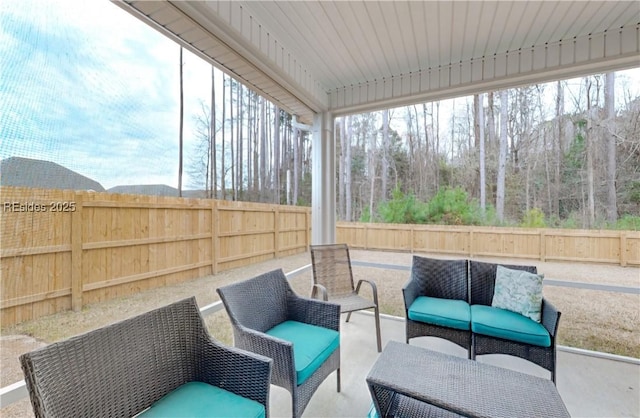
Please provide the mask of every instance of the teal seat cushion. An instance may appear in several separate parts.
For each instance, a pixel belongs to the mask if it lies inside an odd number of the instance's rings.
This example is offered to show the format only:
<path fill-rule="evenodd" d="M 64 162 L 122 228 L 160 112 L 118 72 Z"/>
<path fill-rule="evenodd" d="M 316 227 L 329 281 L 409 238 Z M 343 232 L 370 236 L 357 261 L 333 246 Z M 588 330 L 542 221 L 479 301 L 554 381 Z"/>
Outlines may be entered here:
<path fill-rule="evenodd" d="M 408 310 L 408 317 L 412 320 L 462 330 L 470 330 L 470 309 L 469 305 L 466 301 L 422 296 L 415 299 Z"/>
<path fill-rule="evenodd" d="M 264 418 L 266 415 L 264 406 L 260 403 L 206 383 L 193 381 L 180 386 L 154 403 L 151 407 L 136 416 L 145 418 L 188 417 L 194 418 L 205 417 L 230 417 Z"/>
<path fill-rule="evenodd" d="M 266 334 L 288 341 L 293 343 L 294 358 L 297 381 L 297 385 L 304 383 L 331 355 L 339 346 L 340 340 L 339 332 L 329 329 L 300 322 L 294 321 L 285 321 L 267 331 Z"/>
<path fill-rule="evenodd" d="M 542 347 L 550 347 L 551 343 L 551 339 L 549 333 L 543 325 L 533 320 L 518 313 L 498 308 L 482 305 L 471 305 L 471 326 L 474 333 L 495 337 Z"/>

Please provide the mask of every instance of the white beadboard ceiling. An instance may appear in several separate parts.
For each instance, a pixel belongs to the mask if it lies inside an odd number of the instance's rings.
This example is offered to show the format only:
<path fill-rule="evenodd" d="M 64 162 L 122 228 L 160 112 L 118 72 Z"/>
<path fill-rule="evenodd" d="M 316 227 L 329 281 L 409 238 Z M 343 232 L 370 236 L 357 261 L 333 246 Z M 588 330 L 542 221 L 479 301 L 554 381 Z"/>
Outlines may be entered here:
<path fill-rule="evenodd" d="M 365 111 L 581 75 L 640 66 L 640 2 L 634 1 L 233 1 L 151 1 L 123 0 L 115 3 L 166 34 L 220 68 L 240 79 L 303 120 L 310 121 L 316 112 L 329 111 L 336 115 Z"/>

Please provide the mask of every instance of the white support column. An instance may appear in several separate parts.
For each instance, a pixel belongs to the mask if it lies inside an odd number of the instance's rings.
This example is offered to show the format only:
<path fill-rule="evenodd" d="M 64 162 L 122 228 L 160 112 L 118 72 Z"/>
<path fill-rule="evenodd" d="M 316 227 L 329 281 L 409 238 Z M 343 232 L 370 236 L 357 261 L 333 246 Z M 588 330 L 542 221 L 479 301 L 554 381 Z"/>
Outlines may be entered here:
<path fill-rule="evenodd" d="M 333 131 L 334 121 L 333 115 L 329 111 L 315 114 L 313 127 L 312 160 L 312 245 L 336 243 L 336 183 L 335 160 L 335 140 Z"/>

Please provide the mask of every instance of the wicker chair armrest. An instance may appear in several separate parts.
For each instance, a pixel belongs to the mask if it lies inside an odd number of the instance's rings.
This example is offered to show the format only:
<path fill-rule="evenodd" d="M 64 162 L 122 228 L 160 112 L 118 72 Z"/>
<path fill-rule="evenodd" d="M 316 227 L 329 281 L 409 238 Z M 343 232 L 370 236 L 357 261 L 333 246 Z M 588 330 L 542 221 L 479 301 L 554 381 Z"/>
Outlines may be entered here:
<path fill-rule="evenodd" d="M 319 291 L 323 301 L 328 301 L 328 294 L 326 289 L 323 285 L 319 284 L 314 284 L 312 290 L 311 298 L 316 300 L 318 291 Z"/>
<path fill-rule="evenodd" d="M 240 348 L 273 359 L 273 364 L 272 373 L 275 378 L 286 376 L 288 380 L 294 383 L 296 374 L 295 367 L 293 349 L 293 343 L 276 337 L 271 336 L 265 333 L 244 327 L 240 325 L 235 327 L 235 345 Z"/>
<path fill-rule="evenodd" d="M 542 302 L 541 315 L 541 322 L 553 338 L 557 333 L 560 318 L 561 314 L 553 305 L 544 298 L 543 298 Z"/>
<path fill-rule="evenodd" d="M 289 317 L 288 319 L 339 331 L 340 316 L 341 310 L 340 305 L 333 303 L 295 296 L 289 299 L 288 313 Z"/>
<path fill-rule="evenodd" d="M 360 279 L 357 284 L 356 287 L 356 291 L 355 289 L 356 294 L 359 294 L 360 288 L 363 282 L 367 283 L 371 286 L 372 290 L 373 300 L 375 305 L 378 306 L 378 295 L 376 283 L 374 281 L 365 279 Z"/>
<path fill-rule="evenodd" d="M 420 296 L 420 290 L 417 282 L 411 276 L 408 281 L 404 285 L 402 289 L 403 294 L 403 298 L 405 306 L 405 311 L 408 311 L 408 309 L 418 296 Z"/>
<path fill-rule="evenodd" d="M 234 393 L 245 398 L 254 400 L 264 405 L 268 413 L 268 406 L 271 377 L 272 359 L 261 355 L 234 347 L 223 346 L 213 341 L 206 341 L 203 348 L 201 361 L 197 372 L 201 381 L 206 382 Z"/>

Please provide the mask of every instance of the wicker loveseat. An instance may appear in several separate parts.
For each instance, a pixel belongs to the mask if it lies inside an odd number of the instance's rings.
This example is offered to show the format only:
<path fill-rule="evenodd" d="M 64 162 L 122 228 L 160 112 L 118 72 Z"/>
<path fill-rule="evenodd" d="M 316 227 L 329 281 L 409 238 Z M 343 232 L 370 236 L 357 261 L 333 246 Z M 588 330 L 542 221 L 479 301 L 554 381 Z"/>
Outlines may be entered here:
<path fill-rule="evenodd" d="M 443 260 L 414 256 L 410 278 L 403 288 L 406 318 L 406 341 L 419 336 L 433 336 L 447 339 L 467 349 L 469 358 L 475 359 L 476 355 L 491 354 L 508 354 L 526 359 L 550 371 L 552 382 L 556 381 L 556 338 L 560 314 L 554 306 L 542 297 L 541 316 L 539 323 L 523 315 L 492 306 L 494 295 L 498 264 L 464 260 Z M 511 270 L 521 270 L 536 274 L 536 266 L 500 265 Z"/>
<path fill-rule="evenodd" d="M 31 401 L 36 417 L 130 417 L 134 416 L 155 417 L 179 416 L 204 417 L 268 417 L 268 406 L 272 360 L 237 348 L 224 346 L 211 339 L 206 329 L 194 298 L 190 298 L 37 350 L 23 355 L 20 359 Z"/>

